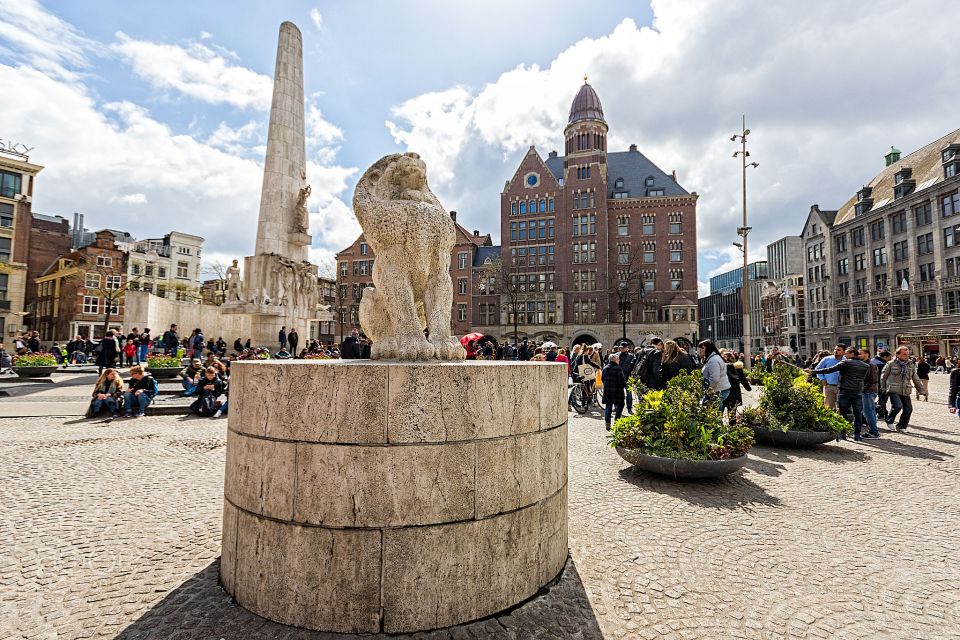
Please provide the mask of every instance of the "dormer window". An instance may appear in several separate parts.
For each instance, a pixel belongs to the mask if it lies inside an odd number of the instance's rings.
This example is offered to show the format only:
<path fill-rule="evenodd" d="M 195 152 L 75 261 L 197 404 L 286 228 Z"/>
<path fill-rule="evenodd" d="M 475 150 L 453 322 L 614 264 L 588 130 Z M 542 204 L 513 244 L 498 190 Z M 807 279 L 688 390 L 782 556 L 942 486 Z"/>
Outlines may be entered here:
<path fill-rule="evenodd" d="M 872 194 L 872 187 L 864 187 L 859 191 L 857 193 L 857 201 L 860 202 L 870 198 Z"/>
<path fill-rule="evenodd" d="M 622 178 L 618 178 L 615 180 L 614 187 L 617 189 L 623 189 L 624 187 L 624 179 Z"/>
<path fill-rule="evenodd" d="M 960 175 L 960 144 L 951 144 L 942 151 L 942 160 L 945 178 L 951 178 Z"/>
<path fill-rule="evenodd" d="M 899 199 L 909 194 L 914 190 L 916 183 L 912 178 L 912 169 L 908 167 L 904 167 L 894 175 L 894 200 Z"/>
<path fill-rule="evenodd" d="M 648 176 L 645 180 L 645 186 L 648 187 L 653 187 L 655 183 L 654 179 L 652 176 Z"/>

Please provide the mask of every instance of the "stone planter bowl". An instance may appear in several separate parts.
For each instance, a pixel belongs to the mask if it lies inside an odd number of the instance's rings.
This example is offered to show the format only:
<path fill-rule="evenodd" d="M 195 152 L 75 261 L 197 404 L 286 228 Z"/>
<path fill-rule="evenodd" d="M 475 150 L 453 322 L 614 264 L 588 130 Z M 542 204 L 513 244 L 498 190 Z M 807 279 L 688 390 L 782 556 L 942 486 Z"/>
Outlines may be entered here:
<path fill-rule="evenodd" d="M 178 377 L 181 368 L 177 367 L 164 367 L 162 368 L 147 368 L 147 372 L 151 374 L 156 380 L 170 380 Z"/>
<path fill-rule="evenodd" d="M 790 430 L 786 431 L 768 430 L 752 426 L 756 443 L 783 447 L 806 448 L 836 440 L 836 435 L 832 432 Z"/>
<path fill-rule="evenodd" d="M 41 378 L 50 377 L 58 368 L 57 364 L 50 366 L 40 366 L 18 367 L 14 367 L 14 370 L 18 377 L 23 378 Z"/>
<path fill-rule="evenodd" d="M 741 456 L 727 460 L 686 460 L 662 457 L 644 454 L 638 451 L 619 447 L 615 448 L 621 457 L 632 465 L 642 470 L 678 479 L 700 479 L 713 478 L 729 474 L 737 471 L 744 467 L 748 459 L 747 455 Z"/>

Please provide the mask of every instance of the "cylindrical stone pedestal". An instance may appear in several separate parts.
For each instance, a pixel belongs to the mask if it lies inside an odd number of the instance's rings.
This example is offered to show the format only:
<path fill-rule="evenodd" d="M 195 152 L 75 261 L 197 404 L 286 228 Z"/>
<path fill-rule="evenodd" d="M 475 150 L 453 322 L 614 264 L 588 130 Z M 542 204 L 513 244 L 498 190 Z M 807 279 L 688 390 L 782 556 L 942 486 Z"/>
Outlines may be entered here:
<path fill-rule="evenodd" d="M 236 361 L 232 372 L 226 460 L 221 582 L 240 605 L 270 620 L 323 631 L 397 633 L 453 626 L 493 614 L 528 599 L 560 573 L 567 556 L 567 372 L 564 364 L 515 362 L 407 363 L 368 361 Z"/>

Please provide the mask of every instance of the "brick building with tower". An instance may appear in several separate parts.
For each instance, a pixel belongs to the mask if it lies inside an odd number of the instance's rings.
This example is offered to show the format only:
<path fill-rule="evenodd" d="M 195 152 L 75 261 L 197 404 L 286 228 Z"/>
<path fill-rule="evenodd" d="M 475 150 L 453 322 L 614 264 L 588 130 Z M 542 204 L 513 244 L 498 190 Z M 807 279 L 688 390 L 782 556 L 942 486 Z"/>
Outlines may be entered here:
<path fill-rule="evenodd" d="M 599 342 L 609 346 L 624 336 L 634 345 L 651 335 L 694 340 L 697 334 L 696 193 L 690 193 L 678 183 L 675 172 L 666 173 L 632 145 L 622 152 L 608 152 L 608 127 L 597 92 L 585 81 L 572 103 L 564 133 L 564 156 L 551 151 L 546 159 L 531 145 L 501 193 L 501 243 L 496 286 L 487 283 L 491 260 L 477 266 L 477 294 L 474 298 L 473 329 L 500 337 L 525 337 L 562 343 Z"/>

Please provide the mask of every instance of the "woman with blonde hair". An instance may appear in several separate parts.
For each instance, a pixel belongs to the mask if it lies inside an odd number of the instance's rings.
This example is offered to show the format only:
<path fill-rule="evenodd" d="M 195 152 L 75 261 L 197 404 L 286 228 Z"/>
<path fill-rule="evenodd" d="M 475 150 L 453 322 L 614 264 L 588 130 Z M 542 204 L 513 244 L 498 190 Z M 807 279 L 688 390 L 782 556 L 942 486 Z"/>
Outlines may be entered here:
<path fill-rule="evenodd" d="M 677 376 L 682 371 L 691 371 L 694 367 L 694 363 L 687 353 L 673 340 L 665 340 L 663 343 L 664 347 L 660 366 L 659 377 L 657 381 L 657 389 L 665 389 L 670 379 Z"/>
<path fill-rule="evenodd" d="M 91 418 L 96 417 L 105 408 L 110 409 L 110 420 L 119 414 L 119 406 L 118 402 L 122 391 L 122 381 L 116 369 L 106 368 L 100 375 L 95 384 L 90 405 L 87 412 L 86 417 Z"/>

